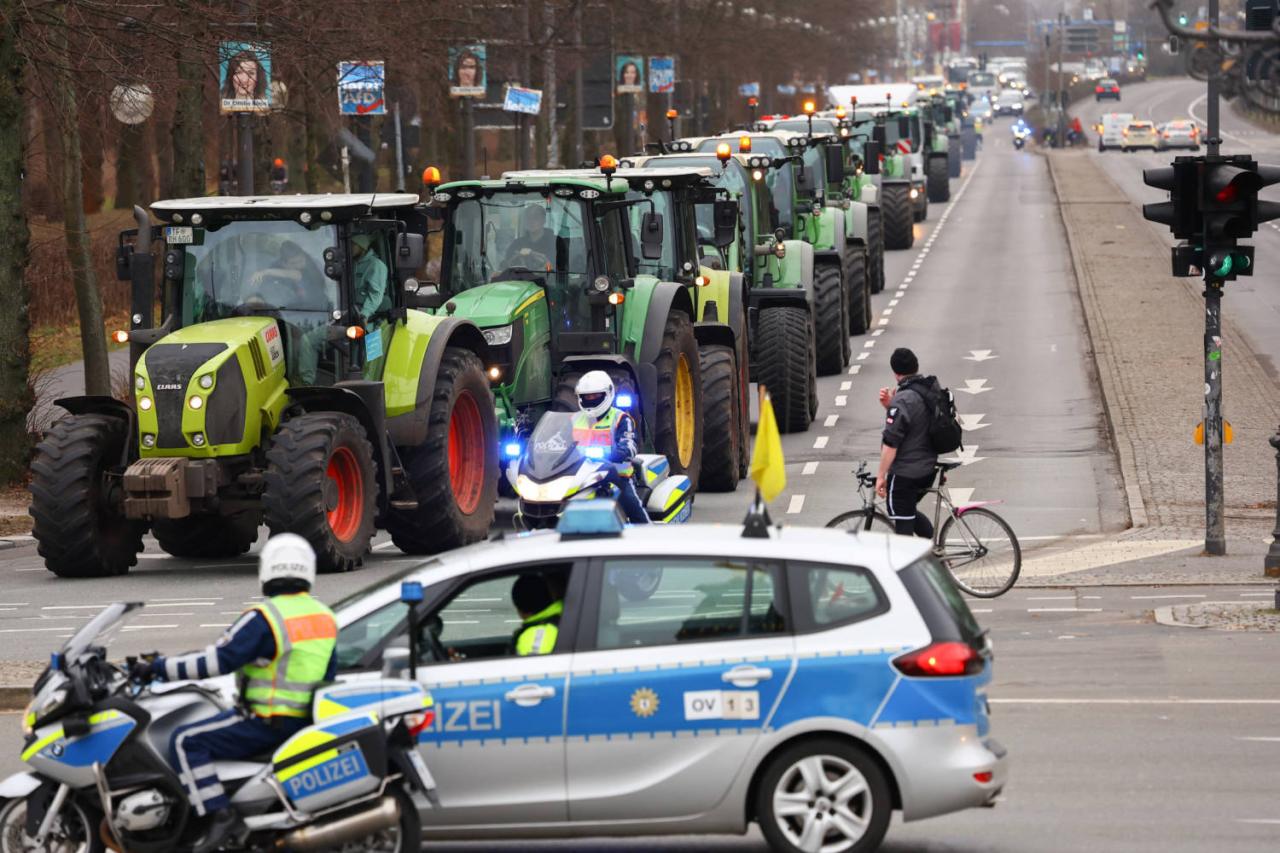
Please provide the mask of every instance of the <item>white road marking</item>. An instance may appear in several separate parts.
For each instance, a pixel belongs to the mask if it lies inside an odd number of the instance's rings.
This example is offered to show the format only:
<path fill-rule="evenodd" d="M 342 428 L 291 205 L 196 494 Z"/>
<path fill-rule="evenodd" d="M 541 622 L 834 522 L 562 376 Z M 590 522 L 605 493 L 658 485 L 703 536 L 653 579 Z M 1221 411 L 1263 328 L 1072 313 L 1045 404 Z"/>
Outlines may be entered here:
<path fill-rule="evenodd" d="M 890 316 L 893 312 L 893 308 L 885 308 L 882 312 L 882 316 Z M 875 343 L 873 341 L 868 343 Z"/>
<path fill-rule="evenodd" d="M 859 373 L 862 365 L 852 364 L 849 366 L 848 373 L 850 375 L 855 375 Z"/>
<path fill-rule="evenodd" d="M 847 391 L 851 390 L 852 385 L 852 381 L 842 381 L 840 387 L 840 391 Z"/>
<path fill-rule="evenodd" d="M 0 629 L 0 633 L 4 634 L 13 633 L 51 632 L 56 631 L 75 631 L 80 626 L 63 626 L 61 627 L 54 627 L 38 628 L 32 627 L 26 628 Z"/>
<path fill-rule="evenodd" d="M 69 605 L 47 606 L 40 607 L 43 610 L 63 610 L 86 609 L 101 609 L 106 606 L 102 604 L 85 604 L 81 605 Z"/>
<path fill-rule="evenodd" d="M 1068 595 L 1066 596 L 1029 596 L 1026 600 L 1075 600 L 1075 595 Z"/>
<path fill-rule="evenodd" d="M 180 626 L 177 624 L 152 624 L 136 625 L 128 625 L 123 627 L 122 631 L 127 632 L 162 629 L 175 629 Z"/>
<path fill-rule="evenodd" d="M 978 379 L 965 379 L 965 387 L 956 390 L 973 395 L 984 393 L 994 389 L 986 387 L 988 379 L 983 378 Z"/>
<path fill-rule="evenodd" d="M 963 358 L 966 360 L 980 362 L 997 358 L 1000 356 L 992 355 L 993 350 L 973 350 L 969 352 L 972 354 Z"/>
<path fill-rule="evenodd" d="M 864 342 L 864 349 L 869 348 L 873 348 L 876 344 L 876 340 L 872 339 L 873 340 L 868 340 Z"/>
<path fill-rule="evenodd" d="M 1237 819 L 1237 822 L 1249 824 L 1270 825 L 1280 825 L 1280 819 L 1273 819 L 1258 818 L 1254 819 Z"/>
<path fill-rule="evenodd" d="M 989 613 L 993 612 L 993 608 L 970 608 L 971 613 Z"/>
<path fill-rule="evenodd" d="M 29 606 L 29 602 L 0 602 L 0 606 L 11 607 L 24 607 Z"/>
<path fill-rule="evenodd" d="M 1050 608 L 1028 608 L 1027 612 L 1031 613 L 1040 612 L 1101 612 L 1101 608 L 1069 608 L 1065 607 L 1061 608 Z"/>
<path fill-rule="evenodd" d="M 847 396 L 841 395 L 835 397 L 835 405 L 839 407 L 843 407 L 847 406 L 848 399 Z"/>
<path fill-rule="evenodd" d="M 889 304 L 890 308 L 895 306 L 899 303 L 899 299 L 895 298 L 890 300 Z"/>
<path fill-rule="evenodd" d="M 879 337 L 884 333 L 885 329 L 876 329 L 871 332 L 872 337 Z"/>
<path fill-rule="evenodd" d="M 148 603 L 161 602 L 177 602 L 200 601 L 221 601 L 222 597 L 206 596 L 194 596 L 182 598 L 156 598 L 148 600 Z"/>
<path fill-rule="evenodd" d="M 148 603 L 147 607 L 152 609 L 157 608 L 193 606 L 214 606 L 215 601 L 188 601 L 186 602 L 158 603 Z"/>
<path fill-rule="evenodd" d="M 1238 736 L 1232 739 L 1243 741 L 1252 742 L 1275 742 L 1280 743 L 1280 737 L 1272 736 Z"/>
<path fill-rule="evenodd" d="M 385 542 L 379 543 L 373 546 L 371 550 L 376 551 L 388 550 L 395 547 L 393 540 Z"/>
<path fill-rule="evenodd" d="M 974 489 L 969 487 L 950 487 L 949 491 L 953 505 L 962 506 L 971 502 Z"/>
<path fill-rule="evenodd" d="M 944 461 L 959 461 L 963 466 L 967 466 L 983 460 L 987 457 L 980 457 L 976 455 L 979 448 L 977 444 L 962 448 L 953 456 Z"/>
<path fill-rule="evenodd" d="M 1280 699 L 1233 699 L 1229 698 L 1211 699 L 1171 698 L 988 698 L 990 704 L 1064 705 L 1248 705 L 1280 705 Z"/>
<path fill-rule="evenodd" d="M 991 425 L 981 422 L 986 415 L 982 413 L 972 414 L 961 414 L 957 413 L 957 418 L 960 422 L 963 431 L 976 431 Z"/>
<path fill-rule="evenodd" d="M 895 295 L 898 299 L 902 298 L 905 294 L 905 289 L 900 289 Z"/>
<path fill-rule="evenodd" d="M 802 510 L 805 499 L 805 495 L 801 494 L 792 495 L 787 509 L 787 514 L 799 514 Z"/>
<path fill-rule="evenodd" d="M 884 326 L 888 325 L 889 321 L 889 320 L 885 318 L 881 318 L 878 322 L 878 325 L 883 326 Z"/>
<path fill-rule="evenodd" d="M 826 447 L 829 439 L 829 436 L 818 436 L 815 440 L 813 447 L 815 449 L 822 449 Z"/>
<path fill-rule="evenodd" d="M 868 351 L 863 351 L 857 355 L 857 360 L 861 361 L 867 359 L 871 353 Z"/>
<path fill-rule="evenodd" d="M 824 427 L 834 427 L 838 421 L 839 415 L 837 414 L 832 414 L 827 416 L 824 422 Z"/>
<path fill-rule="evenodd" d="M 1256 592 L 1252 593 L 1240 593 L 1240 597 L 1270 597 L 1274 595 L 1274 592 Z"/>
<path fill-rule="evenodd" d="M 199 627 L 204 628 L 226 628 L 225 624 L 219 623 L 204 623 L 199 625 Z"/>
<path fill-rule="evenodd" d="M 802 476 L 809 476 L 814 474 L 817 470 L 819 465 L 819 461 L 810 461 L 806 462 L 802 470 Z"/>
<path fill-rule="evenodd" d="M 1153 600 L 1172 599 L 1205 598 L 1206 596 L 1202 594 L 1169 594 L 1167 595 L 1158 595 L 1130 596 L 1130 600 Z"/>

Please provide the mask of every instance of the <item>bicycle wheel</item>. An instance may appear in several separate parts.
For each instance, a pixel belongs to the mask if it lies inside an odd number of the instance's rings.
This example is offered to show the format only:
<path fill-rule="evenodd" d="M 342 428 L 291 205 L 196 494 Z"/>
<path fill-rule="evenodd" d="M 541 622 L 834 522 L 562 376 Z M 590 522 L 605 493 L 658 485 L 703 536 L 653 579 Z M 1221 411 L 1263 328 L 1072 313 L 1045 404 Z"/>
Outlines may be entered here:
<path fill-rule="evenodd" d="M 874 532 L 887 533 L 891 534 L 895 532 L 894 524 L 889 518 L 879 511 L 864 509 L 858 509 L 843 513 L 830 520 L 825 526 L 829 528 L 839 528 L 854 532 L 869 530 Z"/>
<path fill-rule="evenodd" d="M 972 508 L 959 515 L 951 515 L 943 525 L 940 537 L 940 558 L 960 588 L 971 595 L 983 598 L 993 598 L 1001 595 L 1013 587 L 1019 575 L 1021 561 L 1020 548 L 1015 535 L 1007 523 L 995 513 L 985 508 Z"/>

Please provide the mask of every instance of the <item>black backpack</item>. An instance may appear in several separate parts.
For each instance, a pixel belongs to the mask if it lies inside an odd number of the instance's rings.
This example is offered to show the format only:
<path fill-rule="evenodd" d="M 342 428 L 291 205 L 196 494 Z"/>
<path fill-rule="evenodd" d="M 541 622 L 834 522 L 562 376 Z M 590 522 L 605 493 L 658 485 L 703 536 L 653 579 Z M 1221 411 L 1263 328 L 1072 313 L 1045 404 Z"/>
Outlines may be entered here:
<path fill-rule="evenodd" d="M 958 420 L 953 396 L 950 390 L 945 387 L 936 392 L 933 387 L 939 384 L 934 376 L 927 376 L 911 383 L 908 387 L 920 395 L 924 402 L 929 416 L 927 434 L 932 450 L 938 454 L 954 452 L 962 447 L 962 428 Z"/>

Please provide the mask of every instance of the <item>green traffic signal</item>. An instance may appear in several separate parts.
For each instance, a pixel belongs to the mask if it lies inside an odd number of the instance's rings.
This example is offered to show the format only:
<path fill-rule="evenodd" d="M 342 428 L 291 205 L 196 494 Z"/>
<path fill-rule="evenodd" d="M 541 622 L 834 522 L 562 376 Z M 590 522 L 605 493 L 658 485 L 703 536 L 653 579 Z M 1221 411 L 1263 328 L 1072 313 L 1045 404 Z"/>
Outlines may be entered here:
<path fill-rule="evenodd" d="M 1184 13 L 1180 13 L 1178 19 L 1179 25 L 1185 27 L 1188 23 L 1188 15 Z"/>

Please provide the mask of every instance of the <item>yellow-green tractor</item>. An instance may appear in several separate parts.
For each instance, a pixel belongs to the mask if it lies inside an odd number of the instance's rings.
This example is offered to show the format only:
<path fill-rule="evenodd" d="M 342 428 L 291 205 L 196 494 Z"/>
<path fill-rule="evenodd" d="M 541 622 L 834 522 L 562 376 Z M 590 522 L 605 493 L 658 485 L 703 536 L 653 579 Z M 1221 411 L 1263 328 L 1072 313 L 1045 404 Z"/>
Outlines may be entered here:
<path fill-rule="evenodd" d="M 121 232 L 116 273 L 132 285 L 131 329 L 116 334 L 131 346 L 130 399 L 81 396 L 57 401 L 69 414 L 54 425 L 34 452 L 31 483 L 34 536 L 48 569 L 62 578 L 121 575 L 134 565 L 148 529 L 168 554 L 193 558 L 228 558 L 248 551 L 263 524 L 273 533 L 296 532 L 313 544 L 321 572 L 347 571 L 361 564 L 376 528 L 387 529 L 400 550 L 420 555 L 462 545 L 488 535 L 496 502 L 498 429 L 489 377 L 489 346 L 473 321 L 433 312 L 440 300 L 415 286 L 425 253 L 426 218 L 414 194 L 197 198 L 161 201 L 151 207 L 161 226 L 136 207 L 137 228 Z M 155 243 L 161 243 L 160 326 L 155 325 Z"/>

